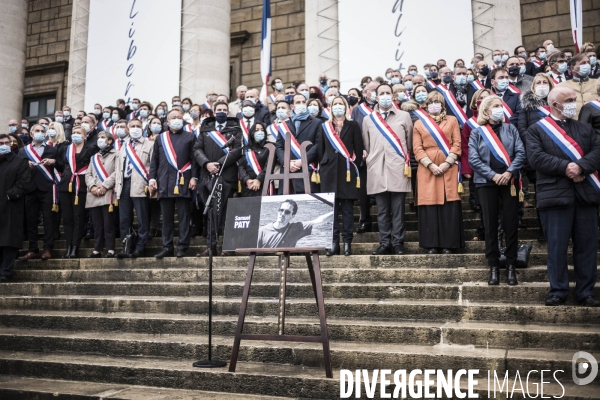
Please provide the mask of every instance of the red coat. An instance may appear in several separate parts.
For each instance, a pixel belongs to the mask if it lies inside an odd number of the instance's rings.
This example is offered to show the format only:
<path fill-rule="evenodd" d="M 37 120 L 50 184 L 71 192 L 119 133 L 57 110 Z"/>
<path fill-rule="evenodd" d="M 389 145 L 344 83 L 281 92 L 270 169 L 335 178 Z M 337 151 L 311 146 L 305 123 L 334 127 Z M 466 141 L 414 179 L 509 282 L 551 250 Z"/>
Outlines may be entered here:
<path fill-rule="evenodd" d="M 473 175 L 473 171 L 469 164 L 468 159 L 468 152 L 469 148 L 468 147 L 470 134 L 472 130 L 470 126 L 465 123 L 462 129 L 461 134 L 461 150 L 462 150 L 460 159 L 462 171 L 462 175 L 468 174 Z"/>

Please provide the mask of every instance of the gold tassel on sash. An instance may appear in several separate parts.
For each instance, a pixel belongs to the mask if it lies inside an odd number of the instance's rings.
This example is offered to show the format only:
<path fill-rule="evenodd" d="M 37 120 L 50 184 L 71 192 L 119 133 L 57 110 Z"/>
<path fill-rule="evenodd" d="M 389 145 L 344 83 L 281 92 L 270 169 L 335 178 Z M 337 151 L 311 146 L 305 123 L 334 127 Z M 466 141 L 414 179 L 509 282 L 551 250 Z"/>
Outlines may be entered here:
<path fill-rule="evenodd" d="M 404 171 L 404 175 L 409 178 L 413 176 L 412 175 L 411 169 L 409 165 L 405 164 Z"/>
<path fill-rule="evenodd" d="M 113 203 L 115 207 L 118 207 L 118 199 L 115 199 Z"/>
<path fill-rule="evenodd" d="M 74 191 L 73 190 L 72 182 L 70 182 L 68 187 L 68 191 L 70 192 Z"/>
<path fill-rule="evenodd" d="M 180 176 L 179 185 L 184 185 L 185 182 L 184 177 L 183 175 Z"/>
<path fill-rule="evenodd" d="M 360 178 L 361 177 L 357 176 L 356 182 L 356 186 L 359 190 L 361 186 L 360 183 Z"/>
<path fill-rule="evenodd" d="M 521 189 L 519 192 L 519 202 L 524 202 L 524 193 Z"/>
<path fill-rule="evenodd" d="M 351 177 L 350 170 L 347 170 L 346 177 L 346 182 L 350 182 L 351 181 Z"/>
<path fill-rule="evenodd" d="M 316 179 L 316 183 L 319 184 L 321 183 L 320 176 L 320 174 L 317 170 Z"/>
<path fill-rule="evenodd" d="M 59 207 L 58 204 L 53 204 L 52 207 L 52 212 L 57 212 L 59 211 Z"/>
<path fill-rule="evenodd" d="M 179 195 L 180 194 L 179 189 L 179 188 L 180 187 L 176 186 L 174 188 L 174 193 L 175 195 Z"/>
<path fill-rule="evenodd" d="M 74 205 L 78 205 L 79 203 L 79 199 L 77 194 L 75 197 L 74 204 Z"/>
<path fill-rule="evenodd" d="M 464 187 L 462 183 L 460 182 L 459 181 L 458 188 L 458 192 L 459 194 L 463 194 L 464 192 Z"/>
<path fill-rule="evenodd" d="M 144 188 L 144 193 L 147 194 L 149 190 L 149 188 L 150 187 L 146 186 Z"/>
<path fill-rule="evenodd" d="M 511 194 L 512 197 L 516 197 L 517 193 L 516 194 L 516 189 L 514 185 L 515 184 L 511 184 L 511 190 L 510 188 Z"/>
<path fill-rule="evenodd" d="M 108 210 L 109 213 L 112 213 L 114 210 L 113 204 L 110 204 Z"/>
<path fill-rule="evenodd" d="M 317 175 L 315 171 L 313 169 L 313 173 L 311 175 L 311 182 L 316 183 L 317 183 Z"/>
<path fill-rule="evenodd" d="M 238 193 L 242 193 L 242 187 L 241 180 L 238 179 Z"/>

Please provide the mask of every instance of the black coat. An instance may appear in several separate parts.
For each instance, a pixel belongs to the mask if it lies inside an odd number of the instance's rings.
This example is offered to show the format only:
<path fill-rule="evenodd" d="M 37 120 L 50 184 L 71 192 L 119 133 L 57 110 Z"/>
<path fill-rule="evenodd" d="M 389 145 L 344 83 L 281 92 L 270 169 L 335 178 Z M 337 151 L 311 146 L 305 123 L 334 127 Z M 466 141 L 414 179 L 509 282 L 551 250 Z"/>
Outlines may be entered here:
<path fill-rule="evenodd" d="M 552 140 L 545 132 L 539 123 L 528 128 L 527 135 L 527 157 L 530 164 L 537 172 L 536 193 L 537 209 L 544 209 L 571 206 L 575 204 L 577 198 L 579 203 L 593 205 L 600 205 L 600 195 L 586 179 L 577 184 L 565 174 L 566 169 L 571 160 Z M 589 124 L 582 123 L 578 121 L 569 119 L 565 123 L 564 131 L 579 144 L 585 156 L 576 162 L 582 169 L 584 174 L 588 175 L 600 169 L 600 138 Z"/>
<path fill-rule="evenodd" d="M 169 134 L 177 159 L 178 168 L 182 168 L 186 163 L 191 162 L 191 169 L 183 172 L 184 181 L 184 185 L 179 185 L 178 172 L 168 161 L 165 151 L 163 147 L 161 137 L 157 136 L 154 145 L 153 153 L 150 166 L 149 177 L 157 181 L 158 189 L 158 198 L 191 198 L 191 192 L 188 187 L 189 183 L 192 178 L 198 178 L 198 167 L 194 157 L 194 151 L 193 149 L 196 138 L 194 134 L 181 130 L 174 133 L 169 131 L 162 134 Z M 179 194 L 174 194 L 175 185 L 179 187 Z"/>
<path fill-rule="evenodd" d="M 334 192 L 337 199 L 346 199 L 355 200 L 359 199 L 359 190 L 356 184 L 356 172 L 354 166 L 350 165 L 350 182 L 346 182 L 347 170 L 347 165 L 345 157 L 334 148 L 325 133 L 321 124 L 318 134 L 318 157 L 320 164 L 320 170 L 321 192 L 326 193 Z M 361 130 L 357 123 L 353 121 L 346 120 L 340 133 L 340 137 L 350 155 L 356 155 L 356 160 L 362 160 L 362 156 L 364 148 Z M 362 186 L 367 182 L 361 182 Z"/>
<path fill-rule="evenodd" d="M 65 117 L 62 124 L 64 129 L 65 137 L 67 140 L 71 140 L 70 139 L 72 132 L 74 120 L 70 115 L 68 119 Z"/>
<path fill-rule="evenodd" d="M 30 170 L 27 159 L 11 153 L 4 156 L 0 156 L 0 215 L 2 215 L 2 222 L 0 225 L 0 247 L 8 247 L 21 248 L 23 243 L 23 229 L 25 217 L 25 205 L 24 201 L 26 192 L 28 188 L 30 179 Z"/>
<path fill-rule="evenodd" d="M 591 104 L 589 103 L 583 106 L 580 111 L 578 119 L 581 122 L 591 124 L 597 134 L 600 134 L 600 110 Z"/>
<path fill-rule="evenodd" d="M 271 125 L 271 114 L 268 108 L 259 101 L 255 106 L 254 123 L 259 122 L 266 124 L 265 126 Z M 243 113 L 239 112 L 236 116 L 237 120 L 243 118 Z M 249 130 L 252 127 L 248 127 Z"/>
<path fill-rule="evenodd" d="M 76 153 L 76 170 L 79 170 L 85 166 L 89 167 L 91 158 L 95 154 L 100 150 L 94 145 L 88 147 L 87 142 L 79 153 Z M 64 167 L 63 177 L 61 177 L 60 188 L 60 192 L 68 192 L 70 180 L 72 175 L 72 172 L 68 161 L 66 157 L 66 147 L 61 154 Z M 78 193 L 86 193 L 87 191 L 85 180 L 85 174 L 79 176 L 80 182 Z M 73 190 L 75 190 L 75 185 L 73 181 Z"/>
<path fill-rule="evenodd" d="M 224 181 L 230 183 L 237 182 L 238 175 L 237 162 L 242 154 L 241 150 L 242 144 L 242 133 L 238 118 L 228 117 L 225 125 L 220 133 L 228 140 L 233 136 L 235 139 L 233 149 L 230 149 L 226 164 L 224 165 L 226 153 L 207 133 L 216 130 L 216 120 L 213 116 L 205 119 L 200 130 L 200 134 L 194 146 L 194 156 L 199 167 L 201 180 L 210 180 L 210 174 L 204 166 L 210 162 L 217 162 L 221 164 L 221 168 L 223 168 L 222 177 Z"/>
<path fill-rule="evenodd" d="M 51 181 L 46 178 L 45 174 L 37 167 L 33 167 L 30 172 L 30 181 L 28 187 L 27 193 L 30 193 L 38 189 L 45 192 L 51 192 L 53 189 L 53 185 Z M 64 163 L 62 155 L 56 147 L 45 145 L 41 158 L 44 159 L 51 159 L 55 160 L 54 168 L 50 167 L 48 168 L 54 175 L 54 169 L 60 173 L 64 172 Z M 19 156 L 23 157 L 29 161 L 29 159 L 23 147 L 19 151 Z"/>
<path fill-rule="evenodd" d="M 238 173 L 242 188 L 242 196 L 245 197 L 261 196 L 264 182 L 269 154 L 269 150 L 265 146 L 266 140 L 264 140 L 259 144 L 252 142 L 249 148 L 244 147 L 242 150 L 242 154 L 238 163 Z M 254 151 L 259 165 L 262 170 L 258 175 L 256 174 L 250 165 L 247 160 L 246 155 L 250 150 Z M 261 188 L 257 191 L 253 191 L 247 188 L 246 181 L 250 179 L 258 179 L 261 183 Z"/>
<path fill-rule="evenodd" d="M 98 130 L 95 128 L 89 132 L 86 137 L 86 146 L 96 146 L 98 137 Z"/>
<path fill-rule="evenodd" d="M 471 101 L 474 95 L 478 89 L 477 89 L 470 83 L 469 82 L 467 89 L 467 94 L 466 113 L 468 118 L 474 117 L 473 116 L 473 112 L 470 108 Z M 491 78 L 488 76 L 485 82 L 484 88 L 489 89 L 491 89 Z M 477 75 L 475 79 L 478 79 Z"/>
<path fill-rule="evenodd" d="M 510 123 L 516 126 L 518 125 L 519 115 L 521 111 L 521 106 L 520 95 L 511 91 L 507 89 L 504 93 L 502 98 L 505 103 L 509 106 L 513 113 L 513 114 L 509 121 L 505 121 L 506 123 Z"/>
<path fill-rule="evenodd" d="M 525 67 L 526 65 L 525 75 L 534 76 L 536 72 L 535 72 L 537 68 L 532 62 L 526 62 Z"/>
<path fill-rule="evenodd" d="M 307 160 L 309 164 L 317 162 L 318 154 L 317 137 L 320 126 L 322 123 L 321 119 L 309 117 L 308 119 L 301 122 L 298 132 L 296 132 L 295 123 L 290 119 L 285 123 L 300 145 L 301 146 L 303 142 L 308 141 L 314 144 L 307 149 Z M 286 160 L 284 155 L 285 151 L 285 139 L 284 135 L 278 135 L 276 143 L 276 154 L 280 164 L 283 165 L 286 161 L 289 165 L 289 161 L 299 159 L 290 151 L 290 159 Z M 297 179 L 293 181 L 296 192 L 304 192 L 304 184 L 303 180 Z M 312 167 L 308 169 L 312 172 Z"/>
<path fill-rule="evenodd" d="M 527 149 L 527 130 L 541 119 L 542 119 L 542 115 L 538 110 L 538 106 L 547 106 L 546 98 L 540 98 L 534 95 L 530 90 L 521 94 L 521 101 L 522 107 L 517 125 L 517 127 L 521 140 Z M 525 170 L 532 170 L 526 158 L 524 165 Z"/>

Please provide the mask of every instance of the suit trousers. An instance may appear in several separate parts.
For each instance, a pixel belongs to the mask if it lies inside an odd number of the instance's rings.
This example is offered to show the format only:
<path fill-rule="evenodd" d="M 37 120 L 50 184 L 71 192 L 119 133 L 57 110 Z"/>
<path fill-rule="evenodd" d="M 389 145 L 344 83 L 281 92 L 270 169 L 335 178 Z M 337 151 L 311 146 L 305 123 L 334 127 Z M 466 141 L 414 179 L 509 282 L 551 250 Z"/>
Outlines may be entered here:
<path fill-rule="evenodd" d="M 224 203 L 223 208 L 221 213 L 221 217 L 216 232 L 214 227 L 218 224 L 211 220 L 212 216 L 211 210 L 209 210 L 207 217 L 207 231 L 206 242 L 208 247 L 216 248 L 218 241 L 218 233 L 223 233 L 226 220 L 227 207 L 229 198 L 232 198 L 234 194 L 234 190 L 231 190 L 228 197 L 224 199 Z M 232 182 L 226 182 L 233 188 L 238 183 Z"/>
<path fill-rule="evenodd" d="M 162 235 L 163 243 L 163 248 L 167 250 L 174 250 L 173 240 L 174 236 L 175 212 L 176 207 L 179 221 L 179 231 L 178 250 L 185 251 L 189 248 L 190 242 L 190 207 L 191 205 L 190 198 L 183 198 L 163 198 L 159 199 L 161 210 L 163 217 Z"/>
<path fill-rule="evenodd" d="M 517 258 L 518 242 L 518 210 L 519 204 L 517 196 L 511 196 L 510 189 L 510 185 L 496 186 L 484 186 L 477 188 L 479 199 L 480 199 L 485 230 L 486 254 L 486 258 L 490 266 L 499 266 L 500 252 L 498 236 L 500 208 L 502 204 L 502 216 L 501 220 L 505 235 L 506 245 L 505 253 L 507 264 L 514 264 Z"/>
<path fill-rule="evenodd" d="M 567 254 L 570 237 L 573 242 L 573 259 L 576 287 L 576 300 L 578 301 L 588 296 L 594 295 L 594 287 L 597 280 L 598 221 L 597 213 L 598 208 L 594 206 L 575 204 L 569 207 L 556 209 L 540 210 L 540 217 L 547 240 L 548 249 L 547 266 L 550 288 L 549 296 L 557 296 L 564 299 L 569 295 L 569 282 L 567 262 Z"/>
<path fill-rule="evenodd" d="M 115 251 L 115 229 L 113 212 L 109 212 L 109 205 L 105 205 L 96 207 L 88 209 L 94 226 L 94 250 L 98 252 L 102 251 L 105 245 L 107 250 Z"/>
<path fill-rule="evenodd" d="M 18 254 L 19 248 L 13 247 L 3 246 L 5 247 L 0 247 L 0 276 L 10 277 L 14 268 L 15 261 Z"/>
<path fill-rule="evenodd" d="M 63 222 L 63 226 L 65 234 L 66 246 L 79 246 L 82 238 L 85 232 L 86 214 L 85 204 L 86 200 L 86 192 L 79 192 L 79 198 L 78 205 L 74 205 L 75 193 L 71 192 L 60 192 L 60 207 L 62 210 Z"/>
<path fill-rule="evenodd" d="M 353 208 L 354 200 L 342 199 L 336 199 L 334 207 L 333 236 L 333 244 L 338 244 L 340 237 L 339 219 L 340 210 L 342 215 L 342 237 L 344 243 L 352 243 L 354 223 L 354 215 Z"/>
<path fill-rule="evenodd" d="M 375 194 L 377 206 L 380 245 L 387 246 L 396 246 L 404 244 L 405 230 L 405 204 L 406 192 L 383 192 Z"/>
<path fill-rule="evenodd" d="M 359 174 L 361 182 L 361 186 L 359 190 L 359 194 L 360 196 L 359 200 L 360 206 L 360 222 L 363 223 L 371 224 L 371 220 L 370 209 L 371 206 L 370 201 L 370 197 L 367 193 L 367 171 L 366 164 L 363 162 L 359 169 Z"/>
<path fill-rule="evenodd" d="M 29 243 L 29 252 L 39 252 L 38 239 L 38 219 L 40 211 L 42 211 L 44 232 L 44 250 L 52 250 L 55 236 L 55 221 L 52 210 L 52 192 L 47 192 L 35 189 L 36 191 L 26 194 L 25 199 L 25 212 L 27 231 L 27 236 Z"/>
<path fill-rule="evenodd" d="M 131 180 L 126 178 L 123 182 L 123 186 L 119 202 L 118 212 L 119 216 L 120 237 L 123 240 L 133 227 L 134 215 L 134 208 L 138 224 L 138 240 L 135 250 L 142 253 L 148 241 L 148 237 L 150 224 L 150 210 L 149 199 L 146 197 L 130 197 Z"/>

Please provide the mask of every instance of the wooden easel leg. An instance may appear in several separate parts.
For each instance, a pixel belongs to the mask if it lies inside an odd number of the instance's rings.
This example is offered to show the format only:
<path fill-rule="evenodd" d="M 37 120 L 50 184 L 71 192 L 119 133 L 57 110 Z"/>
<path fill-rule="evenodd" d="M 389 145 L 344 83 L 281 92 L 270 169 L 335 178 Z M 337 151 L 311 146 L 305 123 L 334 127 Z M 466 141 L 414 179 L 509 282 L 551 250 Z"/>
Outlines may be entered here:
<path fill-rule="evenodd" d="M 287 271 L 289 267 L 290 263 L 290 252 L 284 252 L 284 256 L 280 256 L 279 267 L 280 265 L 280 285 L 279 308 L 279 314 L 278 335 L 285 335 L 285 311 L 286 291 L 286 287 Z M 284 259 L 283 266 L 281 261 L 281 257 L 285 258 Z"/>
<path fill-rule="evenodd" d="M 313 255 L 314 281 L 315 292 L 319 315 L 321 330 L 321 336 L 322 340 L 326 373 L 326 378 L 333 378 L 332 371 L 328 336 L 324 303 L 324 299 L 322 287 L 322 279 L 321 275 L 319 255 L 317 251 L 312 252 Z"/>
<path fill-rule="evenodd" d="M 249 256 L 249 260 L 247 273 L 240 310 L 231 357 L 230 363 L 229 372 L 235 372 L 239 349 L 241 340 L 240 335 L 242 334 L 249 294 L 256 258 L 256 253 L 251 253 Z"/>
<path fill-rule="evenodd" d="M 306 260 L 310 277 L 313 290 L 313 293 L 315 297 L 315 301 L 316 301 L 318 306 L 317 289 L 316 291 L 315 273 L 313 268 L 312 257 L 312 253 L 307 253 L 305 257 L 306 257 Z"/>

